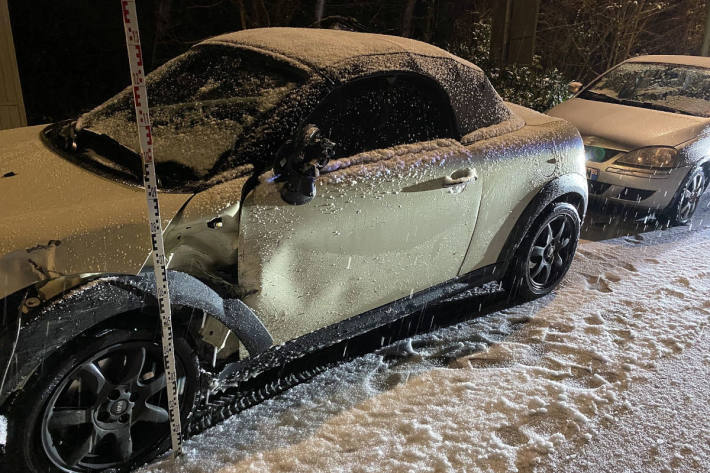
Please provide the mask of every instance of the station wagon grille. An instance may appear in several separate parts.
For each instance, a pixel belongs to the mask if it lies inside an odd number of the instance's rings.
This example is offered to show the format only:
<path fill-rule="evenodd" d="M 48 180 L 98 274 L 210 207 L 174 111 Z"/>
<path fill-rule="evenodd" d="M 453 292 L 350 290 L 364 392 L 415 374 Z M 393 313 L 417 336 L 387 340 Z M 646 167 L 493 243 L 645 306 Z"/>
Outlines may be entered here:
<path fill-rule="evenodd" d="M 656 191 L 650 190 L 646 190 L 638 189 L 627 187 L 622 190 L 616 197 L 620 199 L 639 202 L 648 198 Z"/>
<path fill-rule="evenodd" d="M 604 193 L 610 186 L 610 184 L 605 183 L 597 181 L 588 180 L 588 189 L 591 194 L 600 195 Z"/>

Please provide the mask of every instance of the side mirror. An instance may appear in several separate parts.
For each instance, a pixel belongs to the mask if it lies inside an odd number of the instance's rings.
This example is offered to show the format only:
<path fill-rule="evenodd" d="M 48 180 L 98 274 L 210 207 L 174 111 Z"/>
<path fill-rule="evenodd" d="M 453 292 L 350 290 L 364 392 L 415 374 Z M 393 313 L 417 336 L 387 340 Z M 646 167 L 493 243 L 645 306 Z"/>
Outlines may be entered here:
<path fill-rule="evenodd" d="M 334 155 L 334 149 L 335 143 L 321 136 L 319 128 L 312 124 L 307 124 L 293 140 L 285 145 L 285 151 L 280 152 L 281 156 L 276 163 L 277 172 L 284 177 L 285 181 L 280 191 L 283 201 L 293 205 L 302 205 L 311 201 L 316 195 L 315 181 L 320 176 L 320 170 Z"/>
<path fill-rule="evenodd" d="M 573 81 L 568 83 L 568 92 L 573 95 L 576 94 L 582 89 L 583 85 L 581 82 L 575 81 Z"/>

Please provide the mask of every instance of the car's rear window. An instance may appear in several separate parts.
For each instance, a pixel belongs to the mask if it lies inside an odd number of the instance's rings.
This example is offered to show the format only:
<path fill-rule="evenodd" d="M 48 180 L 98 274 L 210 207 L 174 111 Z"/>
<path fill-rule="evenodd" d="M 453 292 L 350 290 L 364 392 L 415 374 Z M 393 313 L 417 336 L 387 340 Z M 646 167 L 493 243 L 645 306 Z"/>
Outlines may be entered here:
<path fill-rule="evenodd" d="M 219 45 L 205 45 L 194 49 L 162 66 L 147 77 L 148 98 L 152 122 L 156 164 L 159 177 L 169 175 L 169 181 L 183 180 L 185 183 L 206 178 L 222 154 L 229 152 L 237 138 L 262 115 L 272 109 L 291 91 L 296 88 L 300 80 L 297 73 L 263 56 Z M 106 134 L 129 149 L 139 152 L 139 148 L 131 89 L 127 88 L 113 98 L 81 117 L 77 123 L 77 129 L 85 128 L 100 134 Z"/>
<path fill-rule="evenodd" d="M 607 96 L 614 100 L 618 100 L 625 104 L 630 105 L 666 107 L 671 111 L 706 117 L 710 117 L 710 69 L 684 65 L 653 63 L 631 63 L 623 64 L 604 75 L 591 85 L 589 89 L 581 94 L 580 97 L 591 99 Z"/>

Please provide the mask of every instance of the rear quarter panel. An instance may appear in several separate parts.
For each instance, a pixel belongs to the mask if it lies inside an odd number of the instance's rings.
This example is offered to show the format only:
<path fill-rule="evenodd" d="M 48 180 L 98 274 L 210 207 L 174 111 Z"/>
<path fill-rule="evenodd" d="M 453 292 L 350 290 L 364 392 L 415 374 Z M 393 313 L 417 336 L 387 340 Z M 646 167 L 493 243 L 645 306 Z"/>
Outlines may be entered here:
<path fill-rule="evenodd" d="M 506 104 L 516 116 L 524 120 L 525 125 L 517 130 L 469 144 L 467 148 L 476 158 L 476 167 L 482 186 L 482 194 L 478 217 L 470 246 L 459 273 L 464 274 L 485 266 L 497 263 L 505 242 L 525 209 L 545 185 L 566 174 L 585 176 L 583 143 L 577 130 L 566 121 L 550 117 L 514 104 Z"/>

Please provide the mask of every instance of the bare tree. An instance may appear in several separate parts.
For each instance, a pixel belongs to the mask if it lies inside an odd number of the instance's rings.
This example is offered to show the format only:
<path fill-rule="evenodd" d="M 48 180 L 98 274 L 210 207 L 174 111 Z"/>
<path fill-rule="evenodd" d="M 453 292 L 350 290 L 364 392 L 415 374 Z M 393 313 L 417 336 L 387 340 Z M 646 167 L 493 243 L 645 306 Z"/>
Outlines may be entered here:
<path fill-rule="evenodd" d="M 698 27 L 702 28 L 706 0 L 558 0 L 554 2 L 542 2 L 538 34 L 537 51 L 546 65 L 558 67 L 572 77 L 587 80 L 631 56 L 647 53 L 685 54 L 698 52 L 702 33 L 698 34 Z"/>
<path fill-rule="evenodd" d="M 325 0 L 317 0 L 316 4 L 316 8 L 315 13 L 316 11 L 316 24 L 320 25 L 320 23 L 323 17 L 325 4 Z"/>
<path fill-rule="evenodd" d="M 410 37 L 412 30 L 412 24 L 414 8 L 417 0 L 407 0 L 407 2 L 404 10 L 402 22 L 401 35 L 405 37 Z"/>

